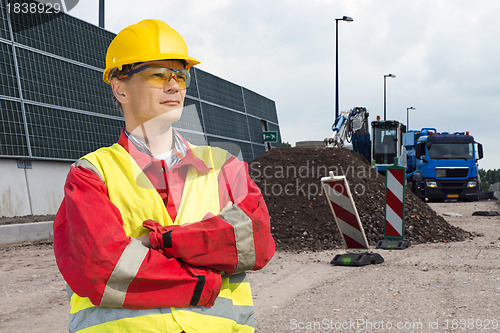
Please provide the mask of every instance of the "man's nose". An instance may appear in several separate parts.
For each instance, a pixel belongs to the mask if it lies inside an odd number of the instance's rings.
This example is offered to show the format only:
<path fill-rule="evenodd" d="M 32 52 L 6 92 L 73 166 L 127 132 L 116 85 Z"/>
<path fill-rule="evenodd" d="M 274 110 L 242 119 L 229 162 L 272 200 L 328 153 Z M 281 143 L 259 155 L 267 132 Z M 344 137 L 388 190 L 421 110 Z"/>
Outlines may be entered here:
<path fill-rule="evenodd" d="M 178 91 L 181 89 L 178 83 L 177 77 L 174 75 L 173 75 L 169 82 L 164 86 L 164 91 Z"/>

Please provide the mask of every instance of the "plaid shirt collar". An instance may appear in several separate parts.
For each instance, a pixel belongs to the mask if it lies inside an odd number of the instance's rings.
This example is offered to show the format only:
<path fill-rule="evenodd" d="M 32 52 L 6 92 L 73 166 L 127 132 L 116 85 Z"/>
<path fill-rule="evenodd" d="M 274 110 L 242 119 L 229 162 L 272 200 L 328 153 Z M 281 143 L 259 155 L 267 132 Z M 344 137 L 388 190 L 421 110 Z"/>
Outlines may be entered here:
<path fill-rule="evenodd" d="M 180 134 L 175 130 L 173 130 L 173 147 L 174 145 L 173 153 L 171 159 L 167 161 L 169 168 L 171 168 L 181 161 L 186 155 L 187 150 L 187 146 L 184 142 Z M 137 149 L 139 151 L 143 153 L 147 154 L 152 157 L 154 157 L 152 153 L 145 143 L 129 132 L 124 128 L 124 133 L 130 142 L 132 142 Z"/>
<path fill-rule="evenodd" d="M 172 161 L 168 167 L 170 170 L 187 165 L 192 165 L 200 172 L 205 172 L 211 170 L 204 161 L 196 157 L 193 152 L 189 143 L 183 139 L 181 135 L 174 128 L 173 133 L 173 143 L 174 147 L 173 151 L 175 155 Z M 123 128 L 118 143 L 125 148 L 125 149 L 135 160 L 141 169 L 145 169 L 149 164 L 159 160 L 154 157 L 146 144 L 132 135 Z"/>

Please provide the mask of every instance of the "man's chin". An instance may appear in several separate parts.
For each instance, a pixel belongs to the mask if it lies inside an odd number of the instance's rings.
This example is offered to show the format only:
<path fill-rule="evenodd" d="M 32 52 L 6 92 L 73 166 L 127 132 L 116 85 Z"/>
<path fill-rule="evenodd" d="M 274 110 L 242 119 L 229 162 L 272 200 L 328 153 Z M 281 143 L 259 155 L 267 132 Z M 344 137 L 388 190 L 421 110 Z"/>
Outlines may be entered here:
<path fill-rule="evenodd" d="M 169 123 L 171 124 L 177 121 L 181 118 L 182 114 L 182 107 L 177 107 L 175 108 L 166 108 L 162 110 L 161 109 L 162 113 L 155 117 L 149 120 L 146 125 L 150 124 L 154 126 L 155 123 L 163 123 L 161 124 Z"/>

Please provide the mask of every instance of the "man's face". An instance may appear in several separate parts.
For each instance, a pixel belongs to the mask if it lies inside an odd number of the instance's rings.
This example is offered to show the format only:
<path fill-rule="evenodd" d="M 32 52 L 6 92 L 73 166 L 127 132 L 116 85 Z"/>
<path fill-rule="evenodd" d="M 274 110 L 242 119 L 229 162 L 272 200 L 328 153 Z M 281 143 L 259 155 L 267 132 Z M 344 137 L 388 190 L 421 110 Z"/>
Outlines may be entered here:
<path fill-rule="evenodd" d="M 119 84 L 118 92 L 121 92 L 121 99 L 117 97 L 122 104 L 122 106 L 127 124 L 127 130 L 130 131 L 146 122 L 151 121 L 156 118 L 160 122 L 166 125 L 170 125 L 181 118 L 183 104 L 187 90 L 183 84 L 179 85 L 176 78 L 172 77 L 169 82 L 163 74 L 166 72 L 163 68 L 168 68 L 176 70 L 184 69 L 184 63 L 174 60 L 163 60 L 143 63 L 136 67 L 150 66 L 148 68 L 131 75 L 130 79 L 126 80 L 120 80 L 113 85 L 113 90 L 116 96 L 116 88 Z"/>

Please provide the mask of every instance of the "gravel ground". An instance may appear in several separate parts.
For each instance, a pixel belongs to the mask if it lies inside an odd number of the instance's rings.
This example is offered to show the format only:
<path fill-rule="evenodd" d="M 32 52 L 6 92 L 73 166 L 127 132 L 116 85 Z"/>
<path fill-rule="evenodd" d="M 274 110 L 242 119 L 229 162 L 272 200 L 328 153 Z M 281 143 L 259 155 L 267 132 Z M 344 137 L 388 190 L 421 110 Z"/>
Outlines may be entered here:
<path fill-rule="evenodd" d="M 461 242 L 421 244 L 399 251 L 374 250 L 385 258 L 384 264 L 359 267 L 348 267 L 330 266 L 329 261 L 342 250 L 302 253 L 279 252 L 262 271 L 250 273 L 250 279 L 253 283 L 257 320 L 257 332 L 387 332 L 391 330 L 399 332 L 444 332 L 465 331 L 469 332 L 500 331 L 500 222 L 500 218 L 471 216 L 474 211 L 485 210 L 499 210 L 499 206 L 494 202 L 458 203 L 433 203 L 429 205 L 439 214 L 450 213 L 463 216 L 444 216 L 449 223 L 481 236 Z"/>
<path fill-rule="evenodd" d="M 444 216 L 449 223 L 470 232 L 483 235 L 461 242 L 419 244 L 402 251 L 375 250 L 385 258 L 384 264 L 361 267 L 335 267 L 328 264 L 334 255 L 342 252 L 339 248 L 318 252 L 278 252 L 269 264 L 262 270 L 248 274 L 253 286 L 257 333 L 280 332 L 482 332 L 500 331 L 500 217 L 471 216 L 474 211 L 485 210 L 500 211 L 500 207 L 494 202 L 459 203 L 434 203 L 429 205 L 441 216 L 445 213 L 462 214 L 462 216 Z M 0 251 L 0 332 L 66 332 L 69 308 L 62 279 L 57 270 L 52 250 L 52 243 L 48 243 L 3 247 Z"/>

